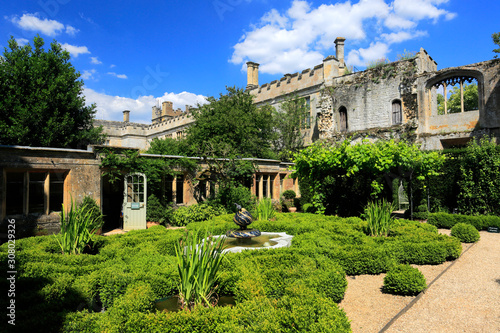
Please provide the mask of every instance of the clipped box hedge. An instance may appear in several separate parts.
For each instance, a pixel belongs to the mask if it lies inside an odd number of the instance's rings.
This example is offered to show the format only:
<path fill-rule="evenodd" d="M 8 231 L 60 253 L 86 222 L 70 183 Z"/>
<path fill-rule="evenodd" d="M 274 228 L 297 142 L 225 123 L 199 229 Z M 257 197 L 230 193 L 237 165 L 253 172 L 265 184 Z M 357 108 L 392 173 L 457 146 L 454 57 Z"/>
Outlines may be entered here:
<path fill-rule="evenodd" d="M 436 264 L 456 257 L 462 252 L 459 239 L 438 234 L 435 226 L 405 220 L 395 222 L 388 237 L 372 237 L 367 235 L 367 223 L 359 218 L 345 218 L 305 214 L 277 214 L 275 221 L 256 221 L 251 226 L 267 232 L 286 232 L 294 236 L 291 248 L 271 250 L 249 251 L 226 255 L 220 270 L 219 294 L 234 295 L 237 306 L 226 307 L 200 308 L 190 312 L 160 313 L 152 308 L 153 301 L 177 293 L 178 276 L 174 247 L 187 231 L 202 233 L 207 229 L 214 234 L 221 234 L 238 227 L 232 222 L 233 214 L 219 216 L 207 221 L 188 224 L 186 230 L 169 230 L 159 226 L 107 237 L 96 236 L 90 253 L 76 256 L 60 254 L 53 237 L 47 236 L 16 240 L 17 285 L 22 292 L 16 299 L 19 331 L 35 331 L 42 326 L 52 331 L 113 332 L 258 332 L 266 331 L 329 332 L 350 332 L 349 320 L 336 304 L 343 299 L 347 285 L 346 275 L 385 273 L 399 263 Z M 0 261 L 7 261 L 7 244 L 0 247 Z M 8 289 L 7 280 L 2 280 L 0 286 Z M 0 300 L 0 306 L 7 306 L 5 298 Z"/>
<path fill-rule="evenodd" d="M 496 227 L 500 228 L 500 216 L 475 216 L 456 214 L 451 214 L 445 213 L 439 212 L 441 213 L 430 213 L 427 222 L 428 223 L 437 227 L 438 228 L 450 229 L 454 226 L 459 223 L 463 223 L 472 225 L 479 231 L 488 229 L 488 227 Z"/>

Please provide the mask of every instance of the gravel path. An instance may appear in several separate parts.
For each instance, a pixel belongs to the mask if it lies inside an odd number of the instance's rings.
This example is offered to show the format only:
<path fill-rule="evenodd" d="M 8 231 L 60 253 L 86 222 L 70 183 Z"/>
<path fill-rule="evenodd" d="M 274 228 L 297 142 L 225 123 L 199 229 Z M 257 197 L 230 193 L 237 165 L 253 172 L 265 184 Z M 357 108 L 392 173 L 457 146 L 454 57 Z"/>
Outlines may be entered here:
<path fill-rule="evenodd" d="M 385 274 L 347 277 L 348 285 L 344 300 L 339 305 L 346 311 L 354 333 L 385 332 L 409 332 L 414 333 L 427 332 L 500 332 L 500 234 L 496 233 L 480 232 L 481 238 L 477 244 L 463 244 L 463 255 L 454 262 L 448 262 L 438 265 L 415 266 L 423 273 L 429 286 L 425 292 L 415 297 L 395 296 L 381 293 Z M 449 230 L 439 230 L 443 233 L 449 233 Z"/>

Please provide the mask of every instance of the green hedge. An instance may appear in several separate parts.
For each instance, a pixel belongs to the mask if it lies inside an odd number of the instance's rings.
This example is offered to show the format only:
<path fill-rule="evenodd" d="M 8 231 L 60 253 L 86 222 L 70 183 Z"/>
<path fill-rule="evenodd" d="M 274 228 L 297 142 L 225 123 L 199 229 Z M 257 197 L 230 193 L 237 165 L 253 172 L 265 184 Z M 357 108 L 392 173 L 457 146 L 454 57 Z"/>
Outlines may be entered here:
<path fill-rule="evenodd" d="M 413 267 L 409 265 L 398 265 L 389 270 L 384 279 L 383 291 L 388 293 L 407 296 L 411 296 L 416 295 L 422 291 L 427 287 L 426 280 L 424 276 L 418 269 Z"/>
<path fill-rule="evenodd" d="M 113 332 L 236 332 L 247 331 L 350 332 L 348 318 L 337 306 L 344 296 L 346 288 L 346 275 L 385 273 L 399 263 L 435 264 L 457 257 L 462 249 L 459 239 L 438 234 L 435 226 L 411 221 L 399 220 L 394 223 L 388 237 L 371 237 L 367 235 L 367 223 L 359 218 L 346 218 L 305 214 L 277 214 L 275 221 L 258 221 L 251 225 L 263 231 L 286 232 L 294 236 L 291 248 L 251 251 L 226 255 L 220 270 L 218 294 L 233 295 L 238 303 L 232 307 L 199 308 L 191 312 L 157 313 L 151 306 L 155 300 L 177 293 L 178 276 L 174 247 L 187 231 L 203 233 L 207 229 L 217 235 L 238 227 L 232 222 L 233 214 L 221 215 L 206 221 L 187 224 L 186 230 L 169 230 L 161 226 L 105 237 L 95 236 L 93 254 L 61 255 L 53 238 L 46 236 L 22 239 L 16 242 L 17 286 L 23 291 L 17 298 L 20 331 L 35 331 L 41 327 L 52 331 Z M 5 263 L 8 257 L 7 244 L 0 247 L 0 261 Z M 7 280 L 2 280 L 0 286 L 8 289 Z M 0 306 L 8 306 L 4 297 L 0 302 Z"/>
<path fill-rule="evenodd" d="M 469 224 L 461 223 L 457 224 L 451 228 L 451 236 L 456 237 L 462 242 L 465 243 L 472 243 L 476 242 L 480 239 L 480 235 L 478 230 L 473 226 Z"/>
<path fill-rule="evenodd" d="M 428 223 L 435 226 L 439 228 L 450 229 L 455 225 L 459 223 L 463 223 L 472 225 L 479 231 L 488 229 L 488 227 L 500 227 L 500 216 L 473 216 L 457 214 L 439 213 L 430 213 L 427 222 Z"/>

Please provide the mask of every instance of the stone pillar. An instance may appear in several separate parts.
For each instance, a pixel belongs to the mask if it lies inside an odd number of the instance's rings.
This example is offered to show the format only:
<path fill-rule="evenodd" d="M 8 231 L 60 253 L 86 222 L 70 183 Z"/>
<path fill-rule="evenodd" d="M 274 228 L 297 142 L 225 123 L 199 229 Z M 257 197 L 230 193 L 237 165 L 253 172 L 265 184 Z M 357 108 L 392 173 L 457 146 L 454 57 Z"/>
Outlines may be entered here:
<path fill-rule="evenodd" d="M 129 110 L 125 110 L 124 112 L 123 110 L 123 122 L 129 122 L 129 118 L 130 112 Z"/>
<path fill-rule="evenodd" d="M 259 199 L 263 197 L 263 175 L 257 175 L 258 178 L 259 176 L 259 180 L 258 197 Z"/>

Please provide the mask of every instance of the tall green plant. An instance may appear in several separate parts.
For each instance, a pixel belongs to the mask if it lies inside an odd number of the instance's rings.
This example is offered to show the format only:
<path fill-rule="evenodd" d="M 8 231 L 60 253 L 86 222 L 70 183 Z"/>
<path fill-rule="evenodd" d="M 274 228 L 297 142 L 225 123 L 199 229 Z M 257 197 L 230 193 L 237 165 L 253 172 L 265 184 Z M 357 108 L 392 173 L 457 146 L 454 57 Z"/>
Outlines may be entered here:
<path fill-rule="evenodd" d="M 70 209 L 66 215 L 64 205 L 62 205 L 61 218 L 61 230 L 59 234 L 54 235 L 61 249 L 64 254 L 79 254 L 82 252 L 86 245 L 90 243 L 92 236 L 96 230 L 93 226 L 97 224 L 96 220 L 97 218 L 95 214 L 95 207 L 89 207 L 89 205 L 83 205 L 79 207 L 72 201 Z"/>
<path fill-rule="evenodd" d="M 217 287 L 215 283 L 218 277 L 218 271 L 223 258 L 222 251 L 225 237 L 220 237 L 215 239 L 206 232 L 204 238 L 199 238 L 198 233 L 193 232 L 187 235 L 185 242 L 179 242 L 175 247 L 180 282 L 178 287 L 179 291 L 179 297 L 182 308 L 191 310 L 198 305 L 209 306 L 212 304 L 211 300 Z"/>
<path fill-rule="evenodd" d="M 256 207 L 256 211 L 258 218 L 258 220 L 264 220 L 264 221 L 272 219 L 275 215 L 276 211 L 275 211 L 273 202 L 271 198 L 264 197 L 259 200 Z"/>
<path fill-rule="evenodd" d="M 387 201 L 383 199 L 384 200 L 373 202 L 369 202 L 365 209 L 364 214 L 368 224 L 369 231 L 371 236 L 387 236 L 390 228 L 394 220 L 391 214 L 395 207 L 394 204 Z"/>
<path fill-rule="evenodd" d="M 500 147 L 488 137 L 481 139 L 479 143 L 473 140 L 467 147 L 460 161 L 460 172 L 461 176 L 458 182 L 460 189 L 458 196 L 458 201 L 459 209 L 462 214 L 468 214 L 472 215 L 485 214 L 500 215 Z"/>

